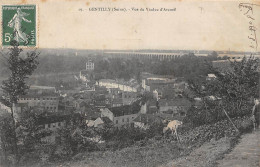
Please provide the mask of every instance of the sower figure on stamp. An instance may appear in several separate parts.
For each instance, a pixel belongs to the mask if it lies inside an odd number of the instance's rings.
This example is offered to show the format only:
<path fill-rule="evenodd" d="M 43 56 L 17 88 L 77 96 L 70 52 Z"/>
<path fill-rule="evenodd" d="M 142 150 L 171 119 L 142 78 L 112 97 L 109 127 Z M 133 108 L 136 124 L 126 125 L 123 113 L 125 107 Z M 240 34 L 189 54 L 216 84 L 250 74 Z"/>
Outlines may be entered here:
<path fill-rule="evenodd" d="M 260 107 L 259 100 L 258 99 L 254 99 L 254 106 L 252 112 L 252 118 L 254 129 L 254 130 L 259 127 L 260 115 Z"/>
<path fill-rule="evenodd" d="M 28 43 L 28 39 L 26 35 L 22 30 L 22 21 L 24 21 L 30 23 L 31 23 L 31 20 L 28 20 L 24 17 L 30 15 L 26 13 L 21 11 L 21 8 L 19 8 L 18 7 L 17 12 L 13 17 L 8 23 L 8 26 L 12 28 L 14 28 L 14 36 L 16 40 L 16 41 L 20 42 L 20 38 L 21 39 L 25 42 L 26 45 Z"/>

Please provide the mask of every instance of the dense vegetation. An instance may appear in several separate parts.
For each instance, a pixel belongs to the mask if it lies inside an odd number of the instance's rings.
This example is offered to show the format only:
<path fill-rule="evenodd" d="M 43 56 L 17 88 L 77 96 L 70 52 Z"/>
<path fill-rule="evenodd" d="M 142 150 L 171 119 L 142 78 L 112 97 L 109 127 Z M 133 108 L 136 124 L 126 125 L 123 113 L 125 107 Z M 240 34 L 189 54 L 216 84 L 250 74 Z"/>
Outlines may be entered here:
<path fill-rule="evenodd" d="M 188 113 L 187 118 L 186 116 L 187 121 L 191 121 L 195 125 L 202 125 L 206 123 L 210 123 L 219 121 L 228 117 L 236 117 L 240 116 L 249 115 L 252 113 L 253 103 L 253 99 L 259 97 L 259 75 L 257 69 L 259 64 L 259 60 L 253 57 L 247 58 L 243 57 L 242 61 L 238 61 L 230 62 L 231 70 L 222 70 L 211 68 L 210 73 L 215 74 L 216 78 L 214 78 L 207 80 L 204 78 L 198 77 L 195 79 L 189 81 L 190 90 L 192 90 L 196 97 L 201 99 L 201 105 L 196 107 L 192 107 Z"/>
<path fill-rule="evenodd" d="M 80 70 L 85 70 L 85 62 L 90 59 L 95 62 L 95 71 L 98 79 L 103 78 L 123 78 L 126 80 L 133 78 L 140 79 L 140 73 L 145 71 L 156 74 L 167 75 L 173 75 L 179 77 L 183 77 L 188 78 L 192 76 L 203 75 L 207 74 L 207 67 L 205 66 L 205 62 L 210 62 L 214 60 L 218 59 L 216 52 L 212 52 L 212 54 L 208 56 L 202 57 L 198 57 L 193 54 L 185 55 L 176 59 L 168 61 L 164 61 L 132 58 L 134 59 L 112 58 L 106 58 L 100 55 L 90 57 L 88 56 L 67 56 L 47 55 L 43 55 L 39 56 L 39 64 L 37 69 L 34 74 L 41 74 L 46 75 L 52 73 L 67 73 L 78 74 Z M 6 77 L 9 75 L 8 71 L 8 67 L 5 62 L 5 60 L 2 56 L 0 59 L 0 74 L 2 77 Z"/>

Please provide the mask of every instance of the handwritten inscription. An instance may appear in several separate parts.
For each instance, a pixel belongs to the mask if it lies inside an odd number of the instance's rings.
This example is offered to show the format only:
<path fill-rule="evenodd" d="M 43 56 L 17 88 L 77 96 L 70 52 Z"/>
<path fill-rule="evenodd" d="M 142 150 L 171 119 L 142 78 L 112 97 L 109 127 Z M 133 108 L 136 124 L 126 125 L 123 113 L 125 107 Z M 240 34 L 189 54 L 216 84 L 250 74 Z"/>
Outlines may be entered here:
<path fill-rule="evenodd" d="M 240 11 L 244 14 L 243 15 L 247 17 L 248 19 L 248 25 L 249 33 L 248 38 L 250 42 L 250 44 L 249 46 L 257 51 L 258 44 L 256 30 L 257 32 L 257 27 L 255 26 L 254 9 L 256 7 L 260 5 L 249 3 L 240 3 L 239 6 Z"/>

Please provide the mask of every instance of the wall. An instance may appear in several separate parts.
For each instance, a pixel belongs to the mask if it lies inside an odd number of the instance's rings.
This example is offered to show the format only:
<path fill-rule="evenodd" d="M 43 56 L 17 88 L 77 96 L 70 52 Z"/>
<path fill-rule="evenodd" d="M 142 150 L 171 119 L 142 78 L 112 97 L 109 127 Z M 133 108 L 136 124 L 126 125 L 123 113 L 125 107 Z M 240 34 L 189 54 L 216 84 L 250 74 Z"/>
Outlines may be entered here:
<path fill-rule="evenodd" d="M 42 142 L 51 143 L 55 143 L 56 139 L 57 135 L 58 137 L 57 132 L 58 128 L 66 127 L 64 126 L 66 125 L 65 121 L 62 122 L 58 122 L 47 124 L 44 125 L 44 129 L 48 129 L 54 132 L 50 135 L 42 138 L 41 139 Z M 58 124 L 60 123 L 60 125 Z"/>
<path fill-rule="evenodd" d="M 123 92 L 122 95 L 123 105 L 128 105 L 132 104 L 133 101 L 136 100 L 137 96 L 137 93 L 133 92 Z"/>
<path fill-rule="evenodd" d="M 145 103 L 145 104 L 141 106 L 140 113 L 142 114 L 146 114 L 147 112 L 147 103 Z"/>
<path fill-rule="evenodd" d="M 113 122 L 116 127 L 120 127 L 127 124 L 133 123 L 133 120 L 139 115 L 137 114 L 130 114 L 132 115 L 127 115 L 116 117 L 114 117 L 114 121 Z"/>
<path fill-rule="evenodd" d="M 45 96 L 43 97 L 34 97 L 36 98 L 30 97 L 22 97 L 18 99 L 18 103 L 28 103 L 28 107 L 32 107 L 39 106 L 44 107 L 44 108 L 54 112 L 58 112 L 58 104 L 59 102 L 57 97 L 55 96 Z"/>
<path fill-rule="evenodd" d="M 99 81 L 99 86 L 103 86 L 107 88 L 118 88 L 123 91 L 132 92 L 137 92 L 137 89 L 133 87 L 130 86 L 117 83 L 115 82 L 117 81 L 112 82 L 114 81 L 108 82 L 110 81 Z"/>
<path fill-rule="evenodd" d="M 50 129 L 48 130 L 56 131 L 57 129 L 58 128 L 65 127 L 65 121 L 62 122 L 58 122 L 47 124 L 44 125 L 45 129 Z M 60 123 L 60 125 L 58 124 Z"/>
<path fill-rule="evenodd" d="M 150 127 L 149 126 L 144 124 L 145 123 L 139 122 L 134 122 L 134 127 L 136 128 L 140 128 L 146 130 Z"/>
<path fill-rule="evenodd" d="M 94 63 L 90 61 L 86 63 L 86 70 L 94 70 Z"/>
<path fill-rule="evenodd" d="M 7 106 L 0 102 L 0 110 L 4 112 L 8 112 L 11 113 L 11 108 Z"/>
<path fill-rule="evenodd" d="M 104 123 L 100 117 L 98 118 L 94 121 L 94 127 L 100 128 L 103 127 Z"/>

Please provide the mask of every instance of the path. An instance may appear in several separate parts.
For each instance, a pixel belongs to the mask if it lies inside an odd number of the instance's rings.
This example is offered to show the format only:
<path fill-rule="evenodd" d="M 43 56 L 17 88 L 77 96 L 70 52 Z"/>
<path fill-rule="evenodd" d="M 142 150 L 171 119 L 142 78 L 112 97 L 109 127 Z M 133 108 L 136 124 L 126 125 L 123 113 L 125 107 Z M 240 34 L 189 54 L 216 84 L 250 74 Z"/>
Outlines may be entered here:
<path fill-rule="evenodd" d="M 228 137 L 227 139 L 223 138 L 222 139 L 215 141 L 217 140 L 213 140 L 209 142 L 204 143 L 203 145 L 192 151 L 190 155 L 178 158 L 179 159 L 175 159 L 168 163 L 160 166 L 161 167 L 211 167 L 216 166 L 215 162 L 220 156 L 224 154 L 231 148 L 230 145 L 230 140 Z"/>
<path fill-rule="evenodd" d="M 226 154 L 222 160 L 217 161 L 218 165 L 218 167 L 260 167 L 260 162 L 259 164 L 260 156 L 260 130 L 259 130 L 252 133 L 246 134 L 241 136 L 241 138 L 239 142 L 235 147 L 230 153 Z"/>

